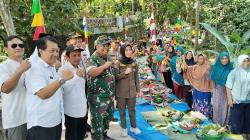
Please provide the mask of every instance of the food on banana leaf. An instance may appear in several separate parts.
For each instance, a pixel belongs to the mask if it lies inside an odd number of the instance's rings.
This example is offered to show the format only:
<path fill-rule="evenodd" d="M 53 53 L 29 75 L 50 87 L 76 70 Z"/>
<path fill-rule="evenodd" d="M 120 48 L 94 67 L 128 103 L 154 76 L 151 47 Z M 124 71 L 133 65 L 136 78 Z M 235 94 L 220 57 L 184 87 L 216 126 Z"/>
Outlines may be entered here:
<path fill-rule="evenodd" d="M 171 118 L 172 121 L 177 121 L 181 119 L 184 115 L 185 114 L 179 111 L 166 111 L 161 113 L 162 115 L 163 116 L 169 118 Z"/>
<path fill-rule="evenodd" d="M 145 95 L 144 98 L 145 100 L 150 101 L 152 100 L 152 97 L 149 95 Z"/>
<path fill-rule="evenodd" d="M 205 116 L 201 113 L 197 111 L 191 111 L 190 114 L 191 118 L 198 119 L 202 121 L 206 119 L 206 116 Z"/>
<path fill-rule="evenodd" d="M 175 101 L 174 99 L 170 98 L 168 98 L 167 101 L 169 103 L 171 103 Z"/>
<path fill-rule="evenodd" d="M 184 113 L 177 111 L 176 111 L 172 117 L 173 122 L 174 121 L 177 121 L 181 119 L 184 115 Z"/>
<path fill-rule="evenodd" d="M 167 99 L 168 97 L 168 95 L 166 94 L 162 94 L 162 98 Z"/>
<path fill-rule="evenodd" d="M 152 81 L 148 80 L 143 83 L 146 85 L 148 85 L 152 83 L 150 82 Z"/>
<path fill-rule="evenodd" d="M 159 97 L 155 97 L 157 98 L 153 98 L 153 102 L 157 104 L 160 104 L 164 102 L 164 99 L 163 99 Z"/>
<path fill-rule="evenodd" d="M 180 128 L 181 128 L 185 130 L 190 131 L 194 128 L 195 128 L 196 125 L 191 121 L 189 120 L 183 120 L 185 121 L 181 121 L 179 124 Z"/>
<path fill-rule="evenodd" d="M 200 119 L 196 118 L 192 120 L 193 123 L 197 125 L 198 125 L 203 121 Z"/>
<path fill-rule="evenodd" d="M 208 125 L 202 128 L 201 132 L 203 135 L 216 136 L 222 135 L 228 132 L 228 130 L 224 127 L 222 127 L 218 124 L 212 124 Z"/>

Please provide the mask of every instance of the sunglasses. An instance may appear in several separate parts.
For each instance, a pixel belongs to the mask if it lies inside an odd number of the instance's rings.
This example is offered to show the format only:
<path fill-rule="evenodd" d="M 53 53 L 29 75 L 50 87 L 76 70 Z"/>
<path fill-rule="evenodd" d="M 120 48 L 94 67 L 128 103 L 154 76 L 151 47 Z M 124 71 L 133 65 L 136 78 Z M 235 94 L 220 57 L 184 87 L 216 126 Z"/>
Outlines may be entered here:
<path fill-rule="evenodd" d="M 24 48 L 25 47 L 24 44 L 13 44 L 12 43 L 11 48 L 15 49 L 18 45 L 20 48 Z"/>

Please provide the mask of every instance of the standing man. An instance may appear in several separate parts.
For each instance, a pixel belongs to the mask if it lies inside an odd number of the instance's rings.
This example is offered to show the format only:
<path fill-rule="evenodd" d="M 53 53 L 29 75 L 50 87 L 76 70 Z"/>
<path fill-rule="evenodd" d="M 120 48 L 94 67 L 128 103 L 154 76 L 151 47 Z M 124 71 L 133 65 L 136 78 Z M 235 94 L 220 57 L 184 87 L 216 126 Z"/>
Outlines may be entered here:
<path fill-rule="evenodd" d="M 112 60 L 118 60 L 120 55 L 119 52 L 120 43 L 119 40 L 115 39 L 116 40 L 113 40 L 111 44 L 111 48 L 109 52 L 109 56 L 110 56 Z"/>
<path fill-rule="evenodd" d="M 108 54 L 112 61 L 116 64 L 120 63 L 119 62 L 120 56 L 119 48 L 120 50 L 120 43 L 119 39 L 114 39 L 111 44 L 111 49 L 110 49 Z M 117 104 L 116 97 L 114 97 L 114 108 L 118 108 Z M 113 117 L 112 121 L 114 122 L 118 122 L 118 119 Z M 114 92 L 115 94 L 115 91 Z"/>
<path fill-rule="evenodd" d="M 86 63 L 87 59 L 88 55 L 87 57 L 86 47 L 82 39 L 82 36 L 80 34 L 72 32 L 72 33 L 69 34 L 67 40 L 67 44 L 70 45 L 77 46 L 79 48 L 83 49 L 83 51 L 81 51 L 81 60 L 79 66 L 83 68 L 84 69 L 86 69 Z M 89 132 L 91 132 L 91 127 L 88 123 L 86 129 Z M 87 97 L 87 81 L 85 84 L 85 91 Z M 87 110 L 87 115 L 86 114 L 87 121 L 88 119 L 88 111 Z M 89 137 L 88 136 L 86 133 L 85 138 Z M 67 59 L 67 57 L 65 54 L 65 58 Z M 85 77 L 85 80 L 87 80 L 87 77 Z M 86 109 L 89 110 L 89 106 L 87 106 L 88 109 Z M 85 70 L 84 72 L 86 72 Z M 86 76 L 86 73 L 85 74 Z"/>
<path fill-rule="evenodd" d="M 109 39 L 105 36 L 101 36 L 95 41 L 94 45 L 96 50 L 92 55 L 87 63 L 87 73 L 89 77 L 88 84 L 89 85 L 88 90 L 88 100 L 90 105 L 91 119 L 92 127 L 91 132 L 92 136 L 91 134 L 93 140 L 111 140 L 113 139 L 107 136 L 107 132 L 109 128 L 109 122 L 112 120 L 113 116 L 113 108 L 114 86 L 114 81 L 115 79 L 113 73 L 113 69 L 110 67 L 114 64 L 112 62 L 108 61 L 108 52 L 110 45 L 111 40 Z"/>
<path fill-rule="evenodd" d="M 4 41 L 4 48 L 8 55 L 8 59 L 0 64 L 0 91 L 2 98 L 2 118 L 3 128 L 6 129 L 6 135 L 8 140 L 26 140 L 27 132 L 26 105 L 25 107 L 26 101 L 26 89 L 24 83 L 25 72 L 32 66 L 28 60 L 23 60 L 23 56 L 25 48 L 22 39 L 17 36 L 8 36 Z"/>
<path fill-rule="evenodd" d="M 66 130 L 65 135 L 65 139 L 68 140 L 84 140 L 85 134 L 86 134 L 87 116 L 86 118 L 87 110 L 87 102 L 85 94 L 85 75 L 83 69 L 79 67 L 79 66 L 81 59 L 81 51 L 84 51 L 76 46 L 70 45 L 66 48 L 66 55 L 68 62 L 59 69 L 59 75 L 61 75 L 64 71 L 68 69 L 69 70 L 73 73 L 74 77 L 62 86 L 64 91 L 63 98 L 64 103 L 65 123 Z"/>
<path fill-rule="evenodd" d="M 63 122 L 64 118 L 63 106 L 62 91 L 61 87 L 66 81 L 70 80 L 73 76 L 72 72 L 70 70 L 66 70 L 61 74 L 61 78 L 57 73 L 54 65 L 59 57 L 59 50 L 57 42 L 54 37 L 46 36 L 39 39 L 37 43 L 38 52 L 39 58 L 29 71 L 25 78 L 25 82 L 27 89 L 27 120 L 28 136 L 28 140 L 61 140 L 61 134 L 62 128 L 61 123 Z"/>

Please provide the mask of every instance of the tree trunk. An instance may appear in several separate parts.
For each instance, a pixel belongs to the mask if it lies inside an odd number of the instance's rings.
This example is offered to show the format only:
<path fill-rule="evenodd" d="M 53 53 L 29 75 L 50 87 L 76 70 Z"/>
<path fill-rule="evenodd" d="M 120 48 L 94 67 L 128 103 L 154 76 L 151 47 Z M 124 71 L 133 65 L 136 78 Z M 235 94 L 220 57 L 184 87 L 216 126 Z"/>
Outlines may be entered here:
<path fill-rule="evenodd" d="M 134 6 L 134 0 L 132 0 L 132 15 L 134 15 L 134 9 L 135 11 Z"/>
<path fill-rule="evenodd" d="M 104 10 L 105 10 L 104 7 L 104 1 L 102 0 L 100 0 L 100 11 L 105 13 L 103 14 L 105 15 L 106 14 Z"/>
<path fill-rule="evenodd" d="M 9 5 L 6 3 L 9 3 L 9 0 L 8 2 L 3 0 L 0 0 L 0 15 L 4 25 L 5 29 L 7 33 L 7 35 L 14 35 L 16 34 L 14 25 L 12 17 L 10 12 Z"/>
<path fill-rule="evenodd" d="M 200 2 L 201 1 L 197 0 L 196 15 L 196 20 L 195 35 L 195 47 L 194 45 L 195 49 L 195 52 L 199 51 L 198 50 L 198 46 L 199 32 L 199 16 L 200 12 L 199 11 L 200 6 Z"/>

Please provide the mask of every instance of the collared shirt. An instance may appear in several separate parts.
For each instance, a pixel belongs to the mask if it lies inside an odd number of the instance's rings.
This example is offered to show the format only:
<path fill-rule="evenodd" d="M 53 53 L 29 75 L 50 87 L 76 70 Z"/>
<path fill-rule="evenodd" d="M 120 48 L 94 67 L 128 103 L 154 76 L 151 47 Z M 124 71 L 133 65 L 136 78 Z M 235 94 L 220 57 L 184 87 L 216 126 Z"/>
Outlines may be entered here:
<path fill-rule="evenodd" d="M 88 80 L 88 101 L 91 102 L 99 101 L 103 99 L 109 99 L 113 97 L 114 96 L 115 84 L 114 72 L 112 67 L 110 67 L 110 68 L 103 71 L 99 76 L 93 77 L 89 77 Z M 86 71 L 87 73 L 93 68 L 101 66 L 105 64 L 109 58 L 107 58 L 107 60 L 101 57 L 95 51 L 95 54 L 94 52 L 88 61 L 87 60 Z M 97 95 L 99 96 L 96 96 Z"/>
<path fill-rule="evenodd" d="M 2 98 L 2 115 L 3 129 L 7 129 L 19 126 L 26 123 L 26 105 L 25 107 L 26 101 L 26 89 L 24 83 L 24 75 L 23 73 L 19 80 L 17 85 L 14 90 L 13 90 L 8 94 L 1 92 L 2 85 L 3 85 L 6 80 L 7 80 L 13 75 L 20 65 L 20 63 L 11 59 L 7 59 L 7 60 L 0 64 L 0 90 Z"/>
<path fill-rule="evenodd" d="M 53 82 L 59 80 L 59 75 L 58 75 L 54 66 L 50 66 L 40 58 L 39 58 L 37 62 L 31 68 L 28 72 L 25 79 L 25 83 L 27 88 L 27 125 L 28 129 L 29 129 L 34 126 L 38 126 L 50 128 L 55 126 L 63 122 L 64 120 L 63 104 L 62 93 L 62 88 L 59 88 L 52 96 L 47 99 L 42 99 L 37 96 L 36 93 L 40 90 L 44 88 Z"/>
<path fill-rule="evenodd" d="M 119 50 L 117 51 L 112 51 L 112 49 L 111 49 L 108 54 L 111 58 L 113 60 L 119 60 L 120 57 Z"/>
<path fill-rule="evenodd" d="M 59 73 L 60 76 L 64 70 L 70 70 L 74 75 L 74 77 L 66 82 L 62 87 L 63 87 L 64 93 L 63 95 L 64 109 L 65 114 L 71 117 L 78 118 L 80 118 L 86 116 L 87 108 L 87 102 L 85 92 L 85 79 L 76 75 L 77 68 L 76 70 L 75 66 L 74 68 L 70 62 L 68 62 L 60 68 L 58 73 Z"/>

